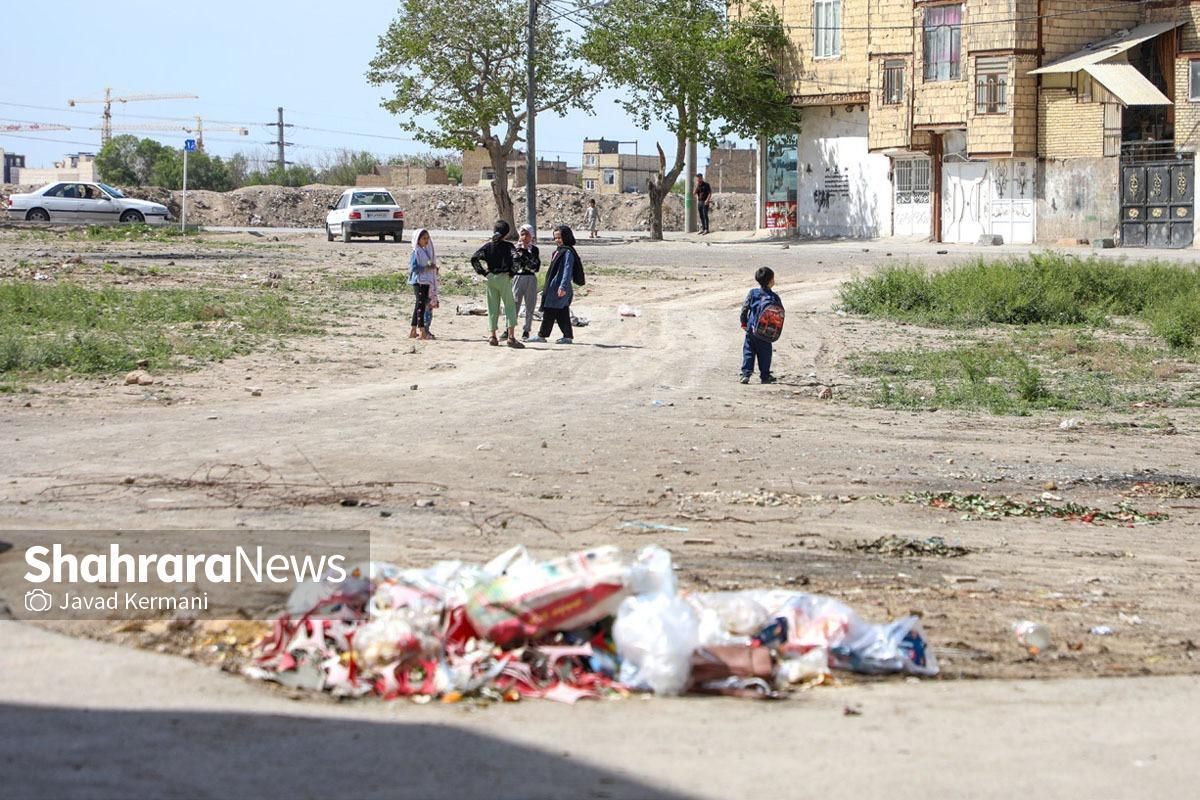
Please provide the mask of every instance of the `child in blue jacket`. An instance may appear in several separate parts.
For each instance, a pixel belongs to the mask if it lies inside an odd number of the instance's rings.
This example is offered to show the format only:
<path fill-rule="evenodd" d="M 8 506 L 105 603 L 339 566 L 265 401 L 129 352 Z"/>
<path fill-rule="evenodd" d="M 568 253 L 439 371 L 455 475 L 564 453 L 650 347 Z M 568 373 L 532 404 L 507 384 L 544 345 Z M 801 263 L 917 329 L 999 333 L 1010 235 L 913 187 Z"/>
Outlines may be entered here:
<path fill-rule="evenodd" d="M 754 332 L 759 316 L 768 306 L 775 305 L 782 307 L 782 301 L 772 289 L 775 282 L 774 272 L 770 268 L 762 267 L 755 272 L 755 279 L 760 288 L 751 289 L 746 298 L 741 309 L 741 326 L 745 333 L 740 383 L 745 384 L 749 383 L 757 359 L 762 384 L 774 383 L 776 379 L 770 372 L 773 348 L 772 342 L 755 336 Z"/>

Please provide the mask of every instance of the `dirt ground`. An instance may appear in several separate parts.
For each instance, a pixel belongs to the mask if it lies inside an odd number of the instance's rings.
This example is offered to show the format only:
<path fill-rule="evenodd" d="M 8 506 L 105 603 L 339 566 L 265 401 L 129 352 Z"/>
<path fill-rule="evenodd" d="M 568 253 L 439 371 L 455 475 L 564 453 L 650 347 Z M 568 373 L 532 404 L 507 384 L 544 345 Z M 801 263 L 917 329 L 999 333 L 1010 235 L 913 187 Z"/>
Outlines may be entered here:
<path fill-rule="evenodd" d="M 1136 480 L 1197 479 L 1196 410 L 1170 410 L 1171 428 L 1130 426 L 1159 408 L 1087 416 L 1077 429 L 1060 430 L 1061 414 L 1009 417 L 957 412 L 896 412 L 847 403 L 846 354 L 911 341 L 921 331 L 846 317 L 835 312 L 837 286 L 851 274 L 899 259 L 937 259 L 928 245 L 763 245 L 607 240 L 581 247 L 592 278 L 573 309 L 592 323 L 578 330 L 576 346 L 534 345 L 521 352 L 486 347 L 484 319 L 452 313 L 467 298 L 446 296 L 433 325 L 438 341 L 408 340 L 408 296 L 362 295 L 332 305 L 330 279 L 399 269 L 409 247 L 363 242 L 349 247 L 308 234 L 208 236 L 205 242 L 127 244 L 23 240 L 7 235 L 0 271 L 52 270 L 70 258 L 132 266 L 143 275 L 110 268 L 82 280 L 158 286 L 259 282 L 272 273 L 316 304 L 335 307 L 324 335 L 305 336 L 200 370 L 161 375 L 153 386 L 125 386 L 120 379 L 67 380 L 0 397 L 5 453 L 1 502 L 7 527 L 133 527 L 364 528 L 373 531 L 376 557 L 419 566 L 445 557 L 481 561 L 517 542 L 546 553 L 614 542 L 630 550 L 654 541 L 674 552 L 685 585 L 709 589 L 786 584 L 841 597 L 875 620 L 918 612 L 941 655 L 945 678 L 1194 673 L 1198 501 L 1123 495 Z M 1131 528 L 1052 519 L 963 520 L 958 512 L 893 502 L 907 492 L 954 491 L 1037 499 L 1050 481 L 1064 500 L 1108 509 L 1121 500 L 1171 515 L 1168 522 Z M 774 267 L 790 316 L 776 355 L 780 384 L 742 386 L 735 380 L 741 344 L 735 314 L 754 267 Z M 898 556 L 861 547 L 883 535 L 942 539 L 970 550 L 964 557 Z M 1055 651 L 1032 662 L 1012 641 L 1010 624 L 1026 617 L 1051 625 Z M 450 233 L 437 239 L 444 264 L 460 263 L 476 239 Z M 628 521 L 660 522 L 689 530 L 650 534 L 618 525 Z M 620 302 L 640 307 L 641 317 L 618 317 Z M 1088 634 L 1097 624 L 1114 628 L 1111 637 Z M 340 506 L 344 494 L 364 504 Z"/>
<path fill-rule="evenodd" d="M 87 281 L 162 286 L 281 281 L 330 314 L 324 335 L 302 336 L 203 369 L 157 375 L 152 386 L 127 386 L 118 378 L 35 383 L 0 400 L 0 514 L 5 528 L 151 528 L 370 529 L 375 557 L 417 567 L 448 557 L 480 562 L 518 542 L 544 555 L 611 542 L 630 551 L 655 541 L 673 552 L 684 587 L 723 589 L 783 585 L 840 597 L 873 622 L 918 613 L 942 663 L 942 681 L 969 678 L 1033 679 L 1196 674 L 1200 500 L 1127 496 L 1133 482 L 1198 481 L 1197 410 L 1129 409 L 1104 413 L 1007 416 L 943 411 L 889 411 L 849 402 L 855 383 L 842 364 L 850 353 L 920 342 L 921 329 L 869 322 L 836 312 L 837 286 L 854 274 L 906 259 L 948 264 L 977 251 L 915 243 L 750 244 L 677 238 L 661 244 L 617 236 L 579 247 L 590 277 L 573 310 L 590 320 L 571 347 L 543 344 L 520 351 L 486 346 L 484 319 L 452 311 L 469 298 L 446 296 L 434 320 L 437 341 L 408 340 L 409 296 L 335 296 L 329 281 L 406 268 L 408 245 L 327 243 L 316 233 L 206 235 L 204 242 L 114 244 L 24 238 L 0 230 L 0 274 L 12 277 L 36 268 L 56 280 L 56 266 L 78 255 Z M 959 512 L 897 502 L 905 493 L 952 491 L 1036 500 L 1051 483 L 1062 500 L 1108 509 L 1122 500 L 1170 519 L 1136 527 L 1045 518 L 964 519 Z M 756 266 L 773 267 L 789 318 L 776 354 L 777 385 L 738 384 L 741 342 L 736 313 Z M 901 555 L 867 545 L 886 534 L 921 541 L 936 535 L 966 555 Z M 1047 623 L 1055 639 L 1050 651 L 1032 659 L 1013 640 L 1011 624 L 1023 618 Z M 478 237 L 450 232 L 436 238 L 443 263 L 461 262 Z M 74 624 L 67 632 L 147 646 L 145 639 L 115 635 L 103 624 Z M 633 520 L 688 528 L 651 533 L 618 526 Z M 618 317 L 620 302 L 641 308 L 639 318 Z M 0 573 L 17 568 L 12 551 L 0 557 Z M 1083 418 L 1080 427 L 1060 429 L 1064 415 Z M 132 269 L 87 270 L 106 261 Z M 1111 636 L 1088 633 L 1094 626 L 1111 626 Z M 1167 415 L 1171 425 L 1137 425 Z"/>

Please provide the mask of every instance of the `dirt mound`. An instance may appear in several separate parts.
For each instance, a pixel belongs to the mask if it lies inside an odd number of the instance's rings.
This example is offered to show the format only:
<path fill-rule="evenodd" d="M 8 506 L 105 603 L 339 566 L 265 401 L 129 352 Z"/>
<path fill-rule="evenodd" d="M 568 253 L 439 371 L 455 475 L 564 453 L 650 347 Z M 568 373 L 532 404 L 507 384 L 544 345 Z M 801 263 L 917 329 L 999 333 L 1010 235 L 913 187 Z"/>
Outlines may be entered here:
<path fill-rule="evenodd" d="M 298 188 L 268 185 L 243 187 L 226 193 L 190 189 L 188 193 L 188 221 L 202 226 L 322 227 L 329 207 L 345 188 L 316 184 Z M 496 214 L 490 187 L 420 186 L 393 188 L 397 201 L 405 208 L 408 228 L 426 227 L 439 230 L 477 230 L 490 228 Z M 564 223 L 583 231 L 588 199 L 596 199 L 602 231 L 643 231 L 649 229 L 649 197 L 644 194 L 605 195 L 570 186 L 548 185 L 538 188 L 538 215 L 543 227 Z M 713 228 L 725 230 L 753 230 L 754 200 L 753 194 L 715 194 L 712 215 Z M 181 209 L 182 192 L 150 187 L 123 189 L 132 197 L 166 204 L 177 219 Z M 664 230 L 682 230 L 682 195 L 670 195 L 664 209 Z M 523 188 L 512 191 L 518 224 L 525 220 L 525 192 Z M 0 186 L 0 201 L 8 192 L 29 191 L 33 187 Z"/>

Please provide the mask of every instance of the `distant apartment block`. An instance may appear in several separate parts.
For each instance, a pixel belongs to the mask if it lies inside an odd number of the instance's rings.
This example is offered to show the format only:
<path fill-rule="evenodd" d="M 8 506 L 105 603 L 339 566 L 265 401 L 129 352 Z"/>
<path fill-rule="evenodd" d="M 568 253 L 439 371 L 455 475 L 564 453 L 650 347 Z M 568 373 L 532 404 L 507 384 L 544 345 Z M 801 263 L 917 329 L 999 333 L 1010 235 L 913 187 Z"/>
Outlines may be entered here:
<path fill-rule="evenodd" d="M 56 162 L 52 168 L 29 168 L 22 166 L 12 166 L 11 171 L 11 182 L 26 185 L 40 186 L 51 182 L 68 181 L 95 182 L 98 178 L 93 153 L 66 154 L 63 161 Z M 9 166 L 6 158 L 5 169 L 9 172 Z"/>
<path fill-rule="evenodd" d="M 9 153 L 0 148 L 0 183 L 15 183 L 16 181 L 13 175 L 15 171 L 25 166 L 25 156 L 13 153 Z"/>
<path fill-rule="evenodd" d="M 706 179 L 717 193 L 754 193 L 756 189 L 756 176 L 758 165 L 758 154 L 756 148 L 737 148 L 727 143 L 711 150 L 705 175 Z"/>
<path fill-rule="evenodd" d="M 581 176 L 583 188 L 603 194 L 646 192 L 650 180 L 656 176 L 659 168 L 658 156 L 623 153 L 619 152 L 620 141 L 601 139 L 585 139 L 583 143 L 583 167 Z"/>
<path fill-rule="evenodd" d="M 496 176 L 490 156 L 484 147 L 463 151 L 463 184 L 467 186 L 490 185 Z M 537 182 L 542 185 L 578 185 L 578 173 L 561 160 L 537 159 Z M 526 179 L 526 154 L 519 150 L 514 150 L 507 160 L 506 166 L 507 178 L 510 188 L 524 186 Z"/>
<path fill-rule="evenodd" d="M 355 183 L 359 186 L 376 186 L 401 187 L 427 185 L 445 185 L 449 183 L 446 167 L 436 160 L 433 165 L 379 165 L 369 174 L 358 176 Z"/>

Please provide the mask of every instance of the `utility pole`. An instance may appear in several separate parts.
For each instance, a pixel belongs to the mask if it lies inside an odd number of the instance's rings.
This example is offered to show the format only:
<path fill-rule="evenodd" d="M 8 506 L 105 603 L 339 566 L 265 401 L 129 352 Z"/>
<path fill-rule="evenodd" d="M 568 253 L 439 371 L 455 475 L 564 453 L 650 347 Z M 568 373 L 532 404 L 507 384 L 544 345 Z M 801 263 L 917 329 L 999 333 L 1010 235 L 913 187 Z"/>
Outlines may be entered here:
<path fill-rule="evenodd" d="M 697 148 L 693 125 L 694 115 L 694 101 L 690 101 L 687 106 L 689 118 L 688 123 L 688 137 L 685 164 L 686 184 L 684 191 L 684 233 L 694 233 L 697 228 L 697 216 L 696 199 L 694 193 L 695 178 L 697 171 Z"/>
<path fill-rule="evenodd" d="M 284 129 L 293 125 L 284 123 L 284 111 L 283 107 L 277 107 L 277 121 L 272 123 L 265 123 L 268 126 L 277 128 L 277 138 L 274 143 L 277 149 L 277 155 L 276 164 L 281 173 L 289 162 L 286 159 L 285 147 L 294 143 L 285 142 Z"/>
<path fill-rule="evenodd" d="M 535 237 L 537 230 L 537 162 L 535 136 L 535 121 L 536 112 L 535 105 L 536 83 L 535 56 L 535 31 L 537 11 L 537 0 L 528 0 L 528 18 L 526 47 L 527 63 L 527 87 L 526 108 L 527 142 L 526 189 L 526 212 L 527 224 L 533 227 Z"/>

